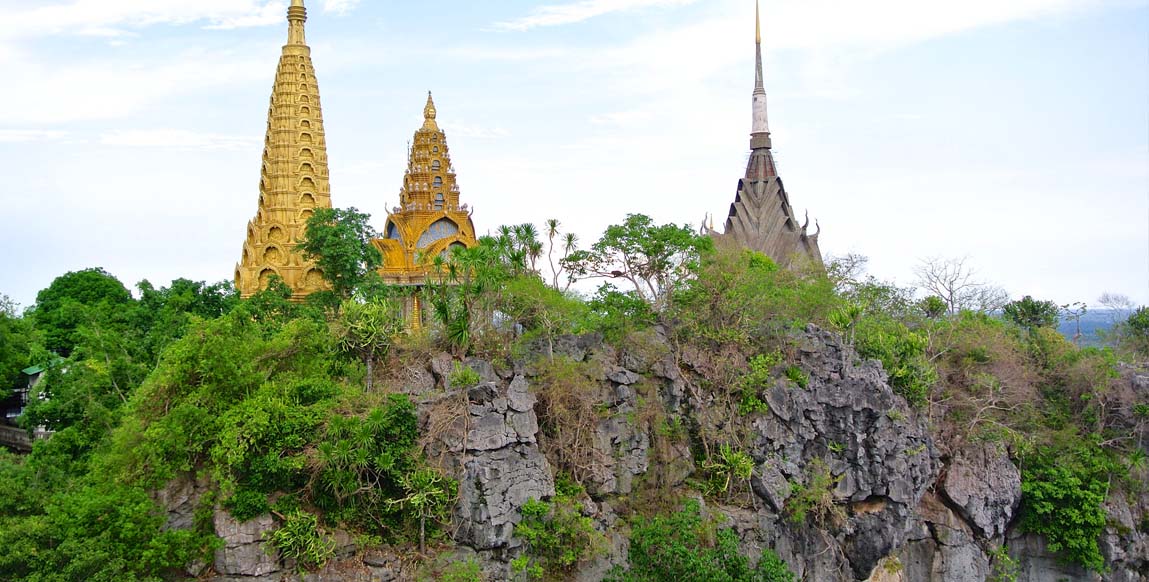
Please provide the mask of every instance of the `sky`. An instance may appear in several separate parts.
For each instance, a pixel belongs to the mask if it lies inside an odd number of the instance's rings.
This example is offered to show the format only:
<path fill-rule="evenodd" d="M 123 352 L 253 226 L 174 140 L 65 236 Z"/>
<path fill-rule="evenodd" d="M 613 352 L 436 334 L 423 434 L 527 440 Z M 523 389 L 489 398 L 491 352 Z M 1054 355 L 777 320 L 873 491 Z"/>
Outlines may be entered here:
<path fill-rule="evenodd" d="M 866 254 L 871 275 L 909 286 L 915 266 L 928 257 L 967 257 L 979 280 L 1001 286 L 1012 295 L 1092 304 L 1106 291 L 1149 305 L 1149 0 L 870 0 L 762 0 L 765 76 L 775 157 L 796 212 L 819 222 L 824 254 Z M 477 231 L 556 217 L 587 246 L 628 213 L 647 213 L 657 221 L 697 226 L 708 212 L 723 220 L 748 158 L 754 69 L 753 0 L 442 0 L 432 3 L 391 0 L 308 0 L 307 33 L 321 93 L 334 205 L 369 212 L 379 230 L 401 187 L 407 142 L 421 124 L 426 91 L 432 90 L 465 202 L 473 206 Z M 0 0 L 0 158 L 5 178 L 0 194 L 0 291 L 26 307 L 54 278 L 68 271 L 100 266 L 132 288 L 143 279 L 162 286 L 179 277 L 211 281 L 230 279 L 257 203 L 261 147 L 276 63 L 286 36 L 286 0 Z"/>

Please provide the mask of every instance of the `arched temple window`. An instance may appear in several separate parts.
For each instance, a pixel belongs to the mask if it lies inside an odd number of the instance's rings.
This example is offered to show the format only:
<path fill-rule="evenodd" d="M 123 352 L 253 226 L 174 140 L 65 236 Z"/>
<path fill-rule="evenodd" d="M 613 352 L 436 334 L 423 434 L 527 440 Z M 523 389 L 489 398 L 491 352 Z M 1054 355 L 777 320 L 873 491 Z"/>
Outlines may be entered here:
<path fill-rule="evenodd" d="M 446 238 L 456 235 L 459 231 L 458 225 L 446 218 L 441 218 L 429 226 L 420 237 L 417 244 L 417 248 L 425 248 L 437 241 Z"/>

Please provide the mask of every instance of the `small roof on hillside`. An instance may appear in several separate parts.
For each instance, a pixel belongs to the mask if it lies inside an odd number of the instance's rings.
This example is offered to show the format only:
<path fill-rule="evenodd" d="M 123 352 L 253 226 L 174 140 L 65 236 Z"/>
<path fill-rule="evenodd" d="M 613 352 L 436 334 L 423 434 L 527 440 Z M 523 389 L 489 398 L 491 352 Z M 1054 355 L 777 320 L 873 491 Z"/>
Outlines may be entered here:
<path fill-rule="evenodd" d="M 37 365 L 31 366 L 22 370 L 22 373 L 29 376 L 38 374 L 43 372 L 48 368 L 58 365 L 65 360 L 63 358 L 55 355 L 52 360 L 47 365 Z"/>

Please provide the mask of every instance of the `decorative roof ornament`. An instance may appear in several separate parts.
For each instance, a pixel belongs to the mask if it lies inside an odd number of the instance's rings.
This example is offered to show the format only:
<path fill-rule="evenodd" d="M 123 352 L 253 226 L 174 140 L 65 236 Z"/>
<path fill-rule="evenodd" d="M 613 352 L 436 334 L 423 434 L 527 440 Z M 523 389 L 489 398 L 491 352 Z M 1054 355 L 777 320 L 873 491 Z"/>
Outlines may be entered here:
<path fill-rule="evenodd" d="M 764 83 L 760 15 L 758 1 L 756 0 L 755 22 L 756 26 L 756 59 L 755 82 L 752 98 L 752 116 L 751 149 L 771 148 L 770 134 L 767 111 L 767 98 Z"/>
<path fill-rule="evenodd" d="M 425 119 L 423 129 L 434 131 L 438 131 L 438 126 L 436 121 L 437 113 L 432 97 L 431 91 L 428 92 L 427 102 L 424 109 L 424 115 Z"/>
<path fill-rule="evenodd" d="M 709 228 L 711 236 L 766 254 L 781 266 L 792 266 L 796 257 L 802 263 L 822 264 L 816 235 L 806 234 L 810 219 L 807 213 L 803 224 L 799 225 L 774 161 L 767 112 L 767 99 L 764 84 L 760 6 L 756 0 L 755 19 L 755 83 L 752 95 L 752 128 L 750 144 L 751 150 L 745 173 L 740 180 L 721 235 Z"/>
<path fill-rule="evenodd" d="M 303 0 L 291 0 L 287 15 L 289 26 L 288 45 L 305 45 L 306 41 L 304 25 L 307 19 L 307 15 Z"/>

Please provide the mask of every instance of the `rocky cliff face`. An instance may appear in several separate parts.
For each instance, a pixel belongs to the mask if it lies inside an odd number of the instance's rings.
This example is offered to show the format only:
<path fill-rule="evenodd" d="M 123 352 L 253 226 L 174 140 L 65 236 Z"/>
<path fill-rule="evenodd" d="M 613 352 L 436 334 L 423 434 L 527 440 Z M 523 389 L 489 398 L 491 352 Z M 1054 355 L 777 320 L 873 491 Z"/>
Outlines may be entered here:
<path fill-rule="evenodd" d="M 1149 582 L 1149 535 L 1144 532 L 1149 499 L 1110 498 L 1110 525 L 1101 543 L 1111 571 L 1098 575 L 1063 565 L 1047 551 L 1041 538 L 1016 531 L 1015 522 L 1021 496 L 1021 474 L 999 443 L 969 443 L 943 456 L 931 437 L 928 419 L 892 391 L 880 363 L 863 360 L 837 336 L 811 326 L 796 339 L 794 359 L 808 378 L 803 388 L 782 377 L 764 393 L 770 411 L 753 416 L 748 423 L 754 472 L 741 493 L 724 504 L 712 502 L 705 510 L 736 530 L 748 554 L 770 547 L 805 581 L 979 581 L 988 580 Z M 478 560 L 488 580 L 511 579 L 510 561 L 524 551 L 513 533 L 525 502 L 555 495 L 554 442 L 540 431 L 540 370 L 527 363 L 550 350 L 543 346 L 520 361 L 466 361 L 484 380 L 471 387 L 449 387 L 450 358 L 443 355 L 408 373 L 405 387 L 419 402 L 423 432 L 428 435 L 427 451 L 460 480 L 452 530 L 456 547 L 443 560 Z M 587 493 L 582 510 L 610 542 L 604 555 L 579 567 L 574 580 L 600 580 L 611 566 L 626 563 L 625 521 L 615 512 L 642 488 L 689 493 L 683 484 L 696 472 L 687 440 L 660 437 L 661 427 L 669 421 L 701 430 L 731 430 L 704 391 L 696 389 L 697 366 L 689 353 L 675 357 L 667 339 L 655 333 L 641 349 L 617 349 L 592 336 L 559 338 L 552 347 L 557 357 L 585 363 L 591 375 L 583 393 L 596 404 L 583 439 Z M 236 523 L 217 509 L 214 526 L 225 542 L 215 559 L 216 580 L 266 581 L 294 578 L 296 573 L 262 551 L 259 541 L 271 519 Z M 346 541 L 343 558 L 307 580 L 412 580 L 416 574 L 409 558 L 378 549 L 359 554 Z M 794 519 L 795 492 L 829 482 L 831 503 L 817 519 Z M 186 527 L 198 485 L 184 484 L 161 493 L 173 527 Z M 995 552 L 1006 552 L 1017 562 L 1011 578 L 994 566 Z M 1130 390 L 1146 390 L 1149 379 L 1134 376 Z"/>

